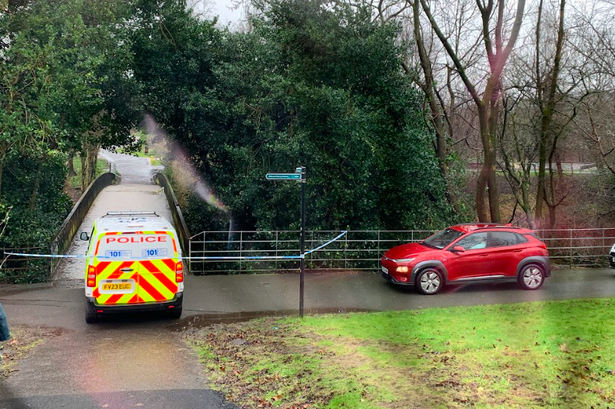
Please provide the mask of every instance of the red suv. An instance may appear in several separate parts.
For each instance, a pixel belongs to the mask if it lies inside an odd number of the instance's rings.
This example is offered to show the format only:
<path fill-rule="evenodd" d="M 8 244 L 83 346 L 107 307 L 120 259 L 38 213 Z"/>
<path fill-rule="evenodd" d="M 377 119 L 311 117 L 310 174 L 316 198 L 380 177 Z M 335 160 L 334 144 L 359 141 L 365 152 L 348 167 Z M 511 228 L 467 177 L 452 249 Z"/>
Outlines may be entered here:
<path fill-rule="evenodd" d="M 381 259 L 382 277 L 395 284 L 414 286 L 423 294 L 435 294 L 441 290 L 445 284 L 459 284 L 516 281 L 523 289 L 536 290 L 542 286 L 546 277 L 550 276 L 550 266 L 546 245 L 535 236 L 533 231 L 508 225 L 504 226 L 493 224 L 462 224 L 447 228 L 418 243 L 409 243 L 395 247 L 386 252 Z"/>

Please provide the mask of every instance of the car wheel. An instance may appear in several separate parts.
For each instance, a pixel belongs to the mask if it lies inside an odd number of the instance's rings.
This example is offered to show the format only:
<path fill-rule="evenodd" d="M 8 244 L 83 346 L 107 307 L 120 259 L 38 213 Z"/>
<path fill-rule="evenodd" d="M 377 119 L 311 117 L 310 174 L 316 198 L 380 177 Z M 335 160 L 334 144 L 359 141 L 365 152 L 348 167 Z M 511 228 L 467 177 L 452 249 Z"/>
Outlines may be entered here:
<path fill-rule="evenodd" d="M 419 273 L 416 280 L 416 286 L 419 292 L 423 294 L 430 295 L 435 294 L 441 290 L 444 284 L 443 276 L 442 276 L 441 272 L 434 268 L 426 268 Z"/>
<path fill-rule="evenodd" d="M 85 319 L 86 323 L 91 324 L 98 322 L 98 314 L 95 309 L 94 305 L 86 300 L 86 302 Z"/>
<path fill-rule="evenodd" d="M 524 266 L 521 270 L 518 277 L 518 283 L 523 289 L 530 290 L 534 290 L 538 289 L 543 285 L 545 280 L 545 276 L 543 267 L 538 264 L 531 263 Z"/>

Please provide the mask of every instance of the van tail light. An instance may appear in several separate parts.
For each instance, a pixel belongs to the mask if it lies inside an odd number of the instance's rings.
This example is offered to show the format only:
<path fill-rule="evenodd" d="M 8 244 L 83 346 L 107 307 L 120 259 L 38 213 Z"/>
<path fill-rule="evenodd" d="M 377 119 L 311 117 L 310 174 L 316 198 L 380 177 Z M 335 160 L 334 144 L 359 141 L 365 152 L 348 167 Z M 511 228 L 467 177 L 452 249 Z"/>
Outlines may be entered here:
<path fill-rule="evenodd" d="M 178 262 L 177 264 L 176 262 L 176 283 L 180 283 L 184 281 L 183 267 L 183 263 L 182 262 Z"/>
<path fill-rule="evenodd" d="M 95 266 L 88 266 L 87 283 L 87 287 L 95 287 L 96 285 L 96 280 L 97 270 Z"/>

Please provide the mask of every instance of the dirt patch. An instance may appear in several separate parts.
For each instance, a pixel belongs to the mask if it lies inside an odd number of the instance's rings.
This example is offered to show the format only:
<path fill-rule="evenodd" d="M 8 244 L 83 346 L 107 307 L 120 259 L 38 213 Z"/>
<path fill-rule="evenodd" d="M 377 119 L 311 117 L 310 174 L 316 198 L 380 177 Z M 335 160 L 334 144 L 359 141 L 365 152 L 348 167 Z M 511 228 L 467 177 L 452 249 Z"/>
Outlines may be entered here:
<path fill-rule="evenodd" d="M 182 334 L 186 341 L 197 350 L 204 364 L 212 387 L 224 393 L 227 399 L 245 408 L 267 408 L 274 407 L 294 409 L 305 408 L 345 407 L 370 408 L 462 408 L 475 405 L 487 407 L 548 407 L 549 396 L 543 386 L 546 382 L 538 368 L 538 363 L 529 367 L 518 367 L 517 362 L 539 362 L 540 351 L 523 350 L 515 351 L 505 346 L 496 345 L 479 351 L 463 349 L 438 350 L 421 341 L 400 345 L 383 340 L 361 339 L 332 334 L 315 333 L 305 326 L 280 319 L 267 318 L 243 323 L 218 324 L 205 328 L 188 328 Z"/>
<path fill-rule="evenodd" d="M 62 334 L 63 330 L 56 328 L 17 326 L 11 326 L 11 340 L 0 344 L 0 352 L 2 356 L 2 360 L 0 374 L 0 378 L 6 378 L 12 373 L 17 371 L 19 361 L 27 357 L 33 349 L 42 344 L 47 338 L 58 336 Z"/>
<path fill-rule="evenodd" d="M 334 396 L 325 379 L 314 378 L 320 373 L 320 367 L 328 365 L 332 353 L 314 345 L 307 338 L 306 334 L 298 331 L 291 326 L 281 325 L 274 319 L 264 319 L 247 323 L 227 324 L 219 324 L 203 329 L 186 330 L 183 335 L 186 341 L 197 350 L 205 366 L 212 387 L 224 393 L 227 399 L 238 404 L 244 408 L 262 408 L 279 407 L 291 409 L 321 408 L 327 405 Z"/>

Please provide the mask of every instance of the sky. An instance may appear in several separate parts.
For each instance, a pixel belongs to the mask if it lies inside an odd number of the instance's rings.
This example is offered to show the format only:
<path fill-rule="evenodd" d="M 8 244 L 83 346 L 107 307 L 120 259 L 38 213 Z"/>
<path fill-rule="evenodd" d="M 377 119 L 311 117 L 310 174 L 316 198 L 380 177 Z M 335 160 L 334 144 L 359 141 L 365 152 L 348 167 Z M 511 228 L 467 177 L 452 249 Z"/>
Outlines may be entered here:
<path fill-rule="evenodd" d="M 242 18 L 243 14 L 241 9 L 237 9 L 233 10 L 233 2 L 230 0 L 194 0 L 194 7 L 197 12 L 207 10 L 208 17 L 219 16 L 219 24 L 225 26 L 231 22 L 231 25 L 237 23 Z"/>

